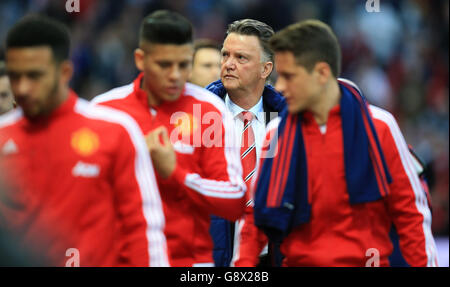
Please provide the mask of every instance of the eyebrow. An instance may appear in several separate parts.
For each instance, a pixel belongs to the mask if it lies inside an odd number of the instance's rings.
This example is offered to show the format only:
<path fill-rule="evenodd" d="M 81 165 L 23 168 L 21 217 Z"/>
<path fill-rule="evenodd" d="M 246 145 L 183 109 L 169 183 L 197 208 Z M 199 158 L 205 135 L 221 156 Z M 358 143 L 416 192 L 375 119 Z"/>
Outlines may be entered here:
<path fill-rule="evenodd" d="M 7 75 L 10 76 L 27 75 L 25 76 L 34 75 L 42 75 L 46 73 L 46 71 L 45 70 L 35 69 L 33 70 L 28 70 L 24 71 L 16 70 L 9 70 L 7 71 Z"/>
<path fill-rule="evenodd" d="M 291 77 L 295 75 L 295 73 L 289 72 L 278 72 L 279 76 L 286 77 Z"/>
<path fill-rule="evenodd" d="M 155 63 L 162 65 L 166 65 L 183 64 L 188 64 L 193 61 L 188 60 L 190 59 L 187 59 L 179 61 L 165 60 L 155 60 Z"/>
<path fill-rule="evenodd" d="M 248 53 L 243 51 L 237 50 L 239 51 L 236 51 L 232 54 L 236 54 L 248 57 L 251 57 L 252 55 L 252 53 Z M 221 53 L 228 52 L 226 53 L 230 53 L 231 52 L 225 49 L 224 47 L 221 51 Z"/>
<path fill-rule="evenodd" d="M 236 54 L 244 55 L 245 56 L 250 56 L 248 57 L 252 56 L 252 53 L 243 52 L 241 51 L 237 51 Z"/>

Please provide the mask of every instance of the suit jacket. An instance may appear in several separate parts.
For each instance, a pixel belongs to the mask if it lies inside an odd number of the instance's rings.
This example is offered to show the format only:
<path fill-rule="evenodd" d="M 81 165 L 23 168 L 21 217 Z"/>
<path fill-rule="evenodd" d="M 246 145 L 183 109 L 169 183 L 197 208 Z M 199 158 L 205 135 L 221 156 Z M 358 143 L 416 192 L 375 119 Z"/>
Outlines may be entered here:
<path fill-rule="evenodd" d="M 211 217 L 210 233 L 214 243 L 213 256 L 216 267 L 225 267 L 229 266 L 233 255 L 234 231 L 234 222 L 231 222 L 216 216 Z M 286 106 L 285 100 L 280 93 L 275 90 L 271 85 L 266 85 L 263 92 L 263 107 L 265 114 L 265 119 L 266 125 L 282 111 Z M 206 89 L 217 95 L 224 101 L 227 92 L 222 82 L 219 80 L 208 85 Z"/>

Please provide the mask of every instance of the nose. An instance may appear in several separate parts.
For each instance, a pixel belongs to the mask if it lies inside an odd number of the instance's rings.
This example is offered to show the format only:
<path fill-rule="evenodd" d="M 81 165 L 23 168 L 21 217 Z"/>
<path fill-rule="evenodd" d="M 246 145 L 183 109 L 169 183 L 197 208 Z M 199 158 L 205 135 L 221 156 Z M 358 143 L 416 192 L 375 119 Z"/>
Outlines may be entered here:
<path fill-rule="evenodd" d="M 20 78 L 16 80 L 11 82 L 11 87 L 13 91 L 14 94 L 19 96 L 28 94 L 31 92 L 32 86 L 31 81 L 25 76 L 21 76 Z"/>
<path fill-rule="evenodd" d="M 176 65 L 174 65 L 170 71 L 169 75 L 169 79 L 172 81 L 176 81 L 180 79 L 181 75 L 181 73 L 180 68 Z"/>
<path fill-rule="evenodd" d="M 278 77 L 278 78 L 275 84 L 275 89 L 279 91 L 280 93 L 284 93 L 286 88 L 286 85 L 285 80 L 282 79 L 282 77 Z"/>
<path fill-rule="evenodd" d="M 222 68 L 226 69 L 227 70 L 234 70 L 236 66 L 233 57 L 227 57 L 227 58 L 223 60 L 222 64 Z"/>

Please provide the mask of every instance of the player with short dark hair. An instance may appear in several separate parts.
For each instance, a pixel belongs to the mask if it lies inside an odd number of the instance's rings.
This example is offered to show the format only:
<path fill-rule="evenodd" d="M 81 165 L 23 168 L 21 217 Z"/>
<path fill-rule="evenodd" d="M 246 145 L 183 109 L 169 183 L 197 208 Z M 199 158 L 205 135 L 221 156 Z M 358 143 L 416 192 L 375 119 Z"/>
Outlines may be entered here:
<path fill-rule="evenodd" d="M 276 51 L 290 51 L 294 54 L 297 64 L 303 66 L 310 72 L 313 70 L 317 62 L 327 62 L 334 77 L 339 77 L 341 70 L 341 50 L 338 40 L 329 26 L 322 22 L 313 20 L 309 20 L 302 23 L 291 26 L 271 39 L 270 43 L 272 48 Z M 297 33 L 289 32 L 296 29 Z"/>
<path fill-rule="evenodd" d="M 213 266 L 212 251 L 212 242 L 208 232 L 209 226 L 209 214 L 215 214 L 233 220 L 243 215 L 244 205 L 245 186 L 242 179 L 242 170 L 239 160 L 239 148 L 234 142 L 235 138 L 231 120 L 222 101 L 205 89 L 186 82 L 190 74 L 193 54 L 192 39 L 192 24 L 178 13 L 163 10 L 154 12 L 145 18 L 141 24 L 139 47 L 135 51 L 135 63 L 141 73 L 132 84 L 112 90 L 95 98 L 94 103 L 110 106 L 125 111 L 136 119 L 146 137 L 152 159 L 156 170 L 167 222 L 165 232 L 167 238 L 171 266 Z"/>
<path fill-rule="evenodd" d="M 20 107 L 0 118 L 0 177 L 6 186 L 0 200 L 0 224 L 17 237 L 19 246 L 35 248 L 49 256 L 49 265 L 64 266 L 168 266 L 167 249 L 164 234 L 164 216 L 154 173 L 145 143 L 137 125 L 127 114 L 105 107 L 91 107 L 87 101 L 78 98 L 68 85 L 73 72 L 73 66 L 69 58 L 69 34 L 63 24 L 43 16 L 28 16 L 17 22 L 8 33 L 6 43 L 6 63 L 12 90 Z"/>
<path fill-rule="evenodd" d="M 288 109 L 268 125 L 268 143 L 278 146 L 278 154 L 272 158 L 266 158 L 262 163 L 256 186 L 254 215 L 256 225 L 264 230 L 269 238 L 281 244 L 281 251 L 285 257 L 283 266 L 389 266 L 389 258 L 393 249 L 389 235 L 392 225 L 397 229 L 402 256 L 410 266 L 437 266 L 437 253 L 431 230 L 431 216 L 426 192 L 422 187 L 407 146 L 395 119 L 389 112 L 368 104 L 360 89 L 353 82 L 338 78 L 341 60 L 339 44 L 331 28 L 319 20 L 307 20 L 289 26 L 275 34 L 269 42 L 275 53 L 276 68 L 279 76 L 276 87 L 287 100 Z M 277 136 L 272 135 L 271 131 L 277 131 Z"/>
<path fill-rule="evenodd" d="M 141 24 L 139 34 L 139 46 L 150 43 L 182 45 L 193 42 L 193 27 L 189 20 L 177 13 L 166 10 L 159 10 L 150 14 L 144 18 Z"/>

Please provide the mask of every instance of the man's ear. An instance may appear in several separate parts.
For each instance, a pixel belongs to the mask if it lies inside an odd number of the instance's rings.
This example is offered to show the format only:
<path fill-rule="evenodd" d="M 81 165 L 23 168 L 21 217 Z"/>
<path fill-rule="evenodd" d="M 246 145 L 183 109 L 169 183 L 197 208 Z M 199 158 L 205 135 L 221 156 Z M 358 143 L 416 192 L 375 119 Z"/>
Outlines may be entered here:
<path fill-rule="evenodd" d="M 135 64 L 138 70 L 142 72 L 143 72 L 144 68 L 144 58 L 145 54 L 143 50 L 139 48 L 137 48 L 136 50 L 135 48 L 134 54 Z"/>
<path fill-rule="evenodd" d="M 59 67 L 60 71 L 60 79 L 63 83 L 64 84 L 68 84 L 70 81 L 73 75 L 74 69 L 72 61 L 66 60 L 62 62 L 61 63 Z"/>
<path fill-rule="evenodd" d="M 317 73 L 319 82 L 322 84 L 326 84 L 332 76 L 332 72 L 330 67 L 328 63 L 324 62 L 319 62 L 315 64 L 314 71 Z"/>
<path fill-rule="evenodd" d="M 261 77 L 265 79 L 267 79 L 270 75 L 273 69 L 273 62 L 266 62 L 263 64 Z"/>

